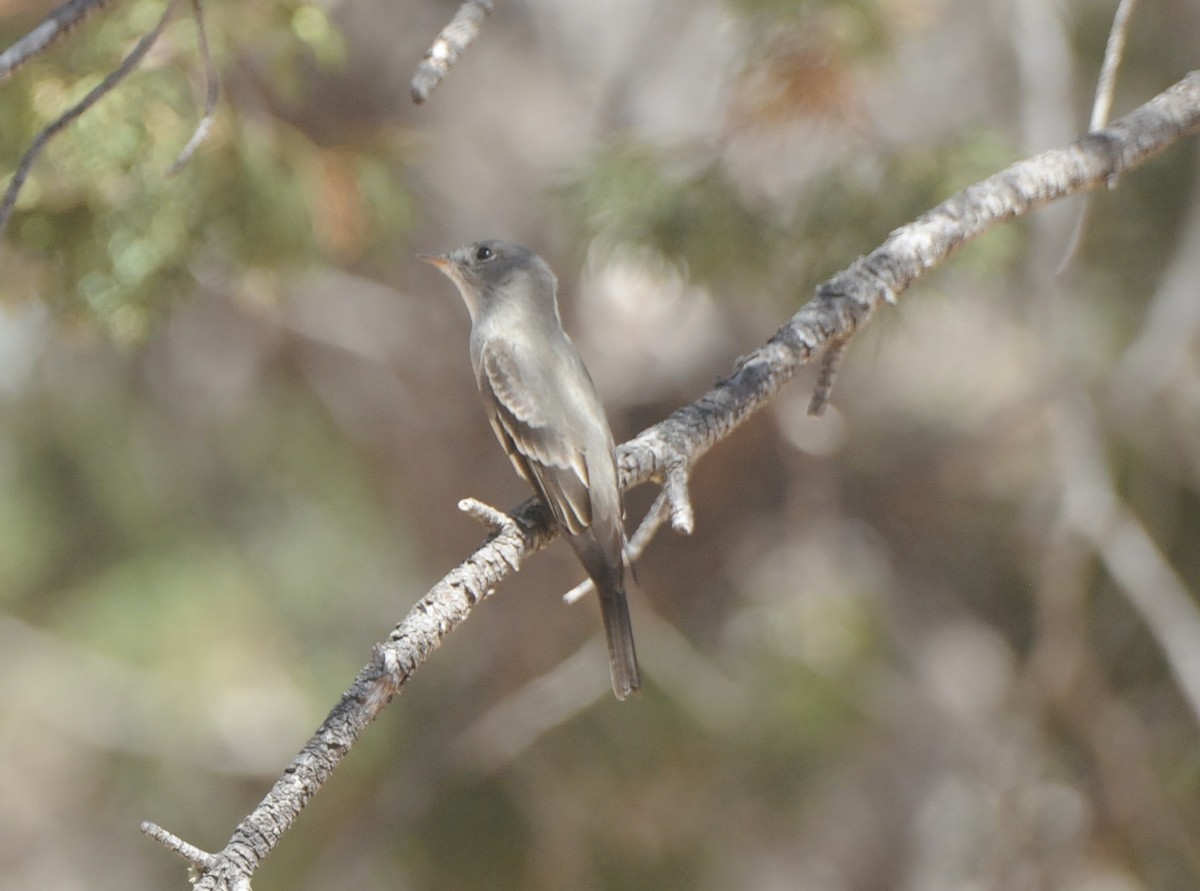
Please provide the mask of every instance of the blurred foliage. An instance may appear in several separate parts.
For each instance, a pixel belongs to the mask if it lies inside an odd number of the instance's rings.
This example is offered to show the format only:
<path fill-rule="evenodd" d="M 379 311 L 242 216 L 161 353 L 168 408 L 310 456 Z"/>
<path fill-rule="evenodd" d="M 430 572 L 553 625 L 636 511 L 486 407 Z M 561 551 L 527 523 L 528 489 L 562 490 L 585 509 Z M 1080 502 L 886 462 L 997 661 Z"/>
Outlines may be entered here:
<path fill-rule="evenodd" d="M 1105 314 L 1116 313 L 1123 329 L 1130 332 L 1146 308 L 1142 297 L 1150 294 L 1178 247 L 1178 238 L 1192 205 L 1192 196 L 1200 175 L 1197 165 L 1200 150 L 1193 140 L 1166 156 L 1153 160 L 1123 179 L 1131 187 L 1093 194 L 1091 218 L 1100 222 L 1087 230 L 1082 249 L 1091 270 L 1100 271 L 1112 286 L 1101 288 L 1096 297 L 1105 304 Z M 1113 257 L 1121 257 L 1121 263 L 1112 262 Z"/>
<path fill-rule="evenodd" d="M 876 0 L 754 0 L 725 0 L 726 4 L 746 22 L 752 35 L 760 39 L 764 31 L 790 31 L 805 30 L 818 36 L 831 52 L 847 51 L 856 56 L 867 57 L 878 55 L 892 45 L 893 35 L 889 27 L 887 4 Z"/>
<path fill-rule="evenodd" d="M 703 150 L 669 149 L 622 139 L 604 147 L 552 192 L 554 207 L 575 226 L 575 241 L 611 251 L 628 244 L 653 248 L 686 271 L 689 278 L 723 298 L 768 295 L 787 305 L 795 302 L 797 273 L 814 284 L 843 268 L 849 260 L 876 247 L 890 232 L 968 185 L 1015 161 L 1014 149 L 993 131 L 982 130 L 953 136 L 939 144 L 899 147 L 878 158 L 866 152 L 848 157 L 805 182 L 802 194 L 774 196 L 774 202 L 751 199 L 736 183 L 719 158 L 708 158 Z M 1023 242 L 1019 227 L 1002 227 L 969 247 L 959 263 L 971 269 L 992 269 L 1012 263 Z"/>
<path fill-rule="evenodd" d="M 50 626 L 98 651 L 193 678 L 192 655 L 215 637 L 231 652 L 251 652 L 269 643 L 262 633 L 282 620 L 314 642 L 328 640 L 325 624 L 302 630 L 331 590 L 349 590 L 395 573 L 404 564 L 403 533 L 386 523 L 362 465 L 313 404 L 284 377 L 271 383 L 271 396 L 221 418 L 187 417 L 141 392 L 129 363 L 114 356 L 100 369 L 69 368 L 2 406 L 9 436 L 2 469 L 5 497 L 0 515 L 0 596 L 10 614 Z M 317 648 L 299 664 L 320 677 L 326 655 L 344 670 L 346 655 Z M 252 420 L 254 436 L 241 435 Z"/>
<path fill-rule="evenodd" d="M 142 65 L 44 149 L 23 189 L 8 228 L 9 266 L 17 266 L 17 289 L 4 289 L 7 301 L 45 297 L 56 313 L 99 328 L 122 340 L 139 340 L 147 334 L 151 323 L 191 294 L 196 279 L 212 284 L 238 280 L 255 267 L 302 266 L 323 260 L 352 262 L 407 227 L 411 213 L 393 161 L 371 151 L 338 152 L 336 146 L 319 146 L 281 119 L 238 112 L 247 93 L 224 86 L 212 135 L 176 176 L 167 173 L 199 122 L 204 86 L 194 21 L 183 16 L 170 24 Z M 36 134 L 94 87 L 162 13 L 161 2 L 136 0 L 107 11 L 22 69 L 0 96 L 0 166 L 13 170 Z M 206 11 L 207 35 L 219 70 L 228 73 L 237 53 L 251 50 L 270 79 L 260 84 L 270 101 L 302 102 L 308 67 L 340 65 L 345 49 L 321 8 L 288 0 L 243 8 L 215 7 Z M 17 37 L 20 29 L 0 31 L 0 41 Z"/>
<path fill-rule="evenodd" d="M 596 243 L 599 248 L 612 250 L 628 242 L 652 248 L 685 267 L 692 278 L 736 295 L 747 285 L 757 285 L 774 268 L 772 253 L 782 247 L 782 227 L 772 219 L 767 208 L 755 208 L 742 198 L 718 161 L 702 161 L 680 171 L 666 152 L 644 145 L 618 143 L 605 147 L 554 194 L 554 201 L 579 229 L 577 243 Z"/>

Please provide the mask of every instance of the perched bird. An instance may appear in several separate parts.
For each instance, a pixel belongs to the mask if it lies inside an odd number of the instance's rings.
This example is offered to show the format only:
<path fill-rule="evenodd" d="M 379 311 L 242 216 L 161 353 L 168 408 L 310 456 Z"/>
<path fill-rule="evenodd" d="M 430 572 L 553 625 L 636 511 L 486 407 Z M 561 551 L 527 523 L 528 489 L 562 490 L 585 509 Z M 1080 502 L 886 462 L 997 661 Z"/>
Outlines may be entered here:
<path fill-rule="evenodd" d="M 612 434 L 593 381 L 561 323 L 556 300 L 556 278 L 546 262 L 532 251 L 501 240 L 478 241 L 445 254 L 419 255 L 455 282 L 471 317 L 470 357 L 493 430 L 520 476 L 530 483 L 552 514 L 598 591 L 609 650 L 612 684 L 616 697 L 621 700 L 639 688 L 640 680 L 624 584 L 623 501 L 618 482 Z"/>

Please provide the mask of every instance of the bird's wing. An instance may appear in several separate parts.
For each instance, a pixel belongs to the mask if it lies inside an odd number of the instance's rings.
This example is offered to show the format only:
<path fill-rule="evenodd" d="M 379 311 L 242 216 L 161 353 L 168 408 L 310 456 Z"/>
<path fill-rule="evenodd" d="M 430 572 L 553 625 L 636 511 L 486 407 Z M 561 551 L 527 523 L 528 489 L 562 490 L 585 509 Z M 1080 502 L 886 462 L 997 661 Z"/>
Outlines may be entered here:
<path fill-rule="evenodd" d="M 578 535 L 591 525 L 592 515 L 588 470 L 583 450 L 570 440 L 569 433 L 561 428 L 565 418 L 559 418 L 557 427 L 547 415 L 547 401 L 554 398 L 543 381 L 524 375 L 509 346 L 501 344 L 489 344 L 481 351 L 478 368 L 479 386 L 491 408 L 490 418 L 494 431 L 519 473 L 534 486 L 559 523 L 571 534 Z"/>

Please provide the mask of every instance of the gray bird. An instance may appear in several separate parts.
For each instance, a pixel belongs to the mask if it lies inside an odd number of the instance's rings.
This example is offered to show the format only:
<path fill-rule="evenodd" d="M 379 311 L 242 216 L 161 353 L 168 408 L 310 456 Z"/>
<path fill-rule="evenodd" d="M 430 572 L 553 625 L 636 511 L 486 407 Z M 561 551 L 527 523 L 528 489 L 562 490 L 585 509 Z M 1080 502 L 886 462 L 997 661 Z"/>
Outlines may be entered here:
<path fill-rule="evenodd" d="M 520 476 L 529 482 L 550 511 L 598 591 L 609 650 L 613 691 L 620 701 L 641 686 L 623 578 L 625 541 L 622 495 L 618 485 L 613 438 L 596 388 L 572 341 L 563 330 L 556 300 L 556 278 L 544 259 L 524 248 L 498 240 L 479 241 L 445 254 L 420 255 L 454 282 L 467 306 L 472 323 L 469 354 L 493 430 Z"/>

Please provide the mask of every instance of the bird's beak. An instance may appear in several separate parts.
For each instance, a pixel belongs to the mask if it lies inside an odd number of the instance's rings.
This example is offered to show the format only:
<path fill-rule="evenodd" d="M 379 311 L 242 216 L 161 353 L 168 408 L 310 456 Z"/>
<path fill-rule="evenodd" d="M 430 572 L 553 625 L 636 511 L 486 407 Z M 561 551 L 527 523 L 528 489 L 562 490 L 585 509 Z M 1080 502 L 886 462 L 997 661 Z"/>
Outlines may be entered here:
<path fill-rule="evenodd" d="M 454 263 L 448 254 L 441 254 L 419 253 L 417 258 L 436 267 L 444 273 L 448 273 L 449 269 L 453 267 Z"/>
<path fill-rule="evenodd" d="M 473 322 L 477 312 L 477 301 L 476 290 L 464 277 L 463 268 L 452 254 L 432 254 L 423 253 L 416 255 L 419 259 L 434 266 L 455 284 L 467 306 Z"/>
<path fill-rule="evenodd" d="M 422 253 L 417 255 L 418 259 L 433 265 L 456 285 L 460 291 L 467 287 L 462 272 L 462 268 L 452 255 L 447 253 L 435 254 Z"/>

